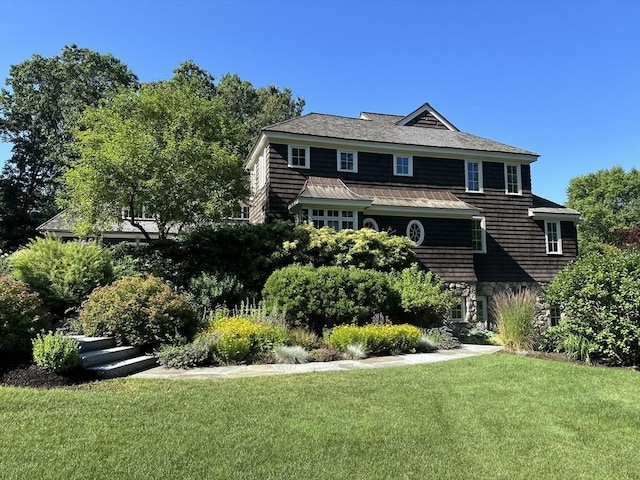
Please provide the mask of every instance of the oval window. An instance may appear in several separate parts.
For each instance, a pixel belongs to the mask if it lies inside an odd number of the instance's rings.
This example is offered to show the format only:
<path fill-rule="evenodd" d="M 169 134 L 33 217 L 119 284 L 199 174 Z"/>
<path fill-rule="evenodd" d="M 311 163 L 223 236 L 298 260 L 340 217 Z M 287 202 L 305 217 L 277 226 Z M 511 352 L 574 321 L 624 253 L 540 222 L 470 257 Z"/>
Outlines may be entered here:
<path fill-rule="evenodd" d="M 419 245 L 423 242 L 425 233 L 424 228 L 421 222 L 417 220 L 413 220 L 407 225 L 406 235 L 414 244 Z"/>

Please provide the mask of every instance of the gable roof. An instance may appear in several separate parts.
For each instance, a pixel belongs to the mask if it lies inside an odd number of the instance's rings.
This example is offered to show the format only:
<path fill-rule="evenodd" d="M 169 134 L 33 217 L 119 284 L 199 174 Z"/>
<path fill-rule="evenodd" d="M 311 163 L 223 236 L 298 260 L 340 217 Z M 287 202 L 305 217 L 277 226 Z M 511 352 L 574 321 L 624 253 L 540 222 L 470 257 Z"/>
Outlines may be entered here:
<path fill-rule="evenodd" d="M 443 128 L 454 131 L 458 131 L 460 130 L 456 127 L 443 116 L 427 103 L 425 103 L 398 122 L 397 124 L 401 126 L 410 126 L 417 125 L 429 128 Z"/>

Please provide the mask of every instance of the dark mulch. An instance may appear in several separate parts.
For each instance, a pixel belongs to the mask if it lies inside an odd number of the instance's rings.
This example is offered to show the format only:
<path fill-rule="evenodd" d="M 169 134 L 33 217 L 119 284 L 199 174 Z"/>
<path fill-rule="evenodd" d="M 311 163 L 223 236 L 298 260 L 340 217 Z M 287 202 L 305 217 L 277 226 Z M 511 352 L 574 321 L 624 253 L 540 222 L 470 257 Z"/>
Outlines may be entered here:
<path fill-rule="evenodd" d="M 78 367 L 67 372 L 61 373 L 48 372 L 34 364 L 31 360 L 17 357 L 9 359 L 0 359 L 0 384 L 9 386 L 39 388 L 47 389 L 52 388 L 71 387 L 94 381 L 98 379 L 94 373 Z"/>

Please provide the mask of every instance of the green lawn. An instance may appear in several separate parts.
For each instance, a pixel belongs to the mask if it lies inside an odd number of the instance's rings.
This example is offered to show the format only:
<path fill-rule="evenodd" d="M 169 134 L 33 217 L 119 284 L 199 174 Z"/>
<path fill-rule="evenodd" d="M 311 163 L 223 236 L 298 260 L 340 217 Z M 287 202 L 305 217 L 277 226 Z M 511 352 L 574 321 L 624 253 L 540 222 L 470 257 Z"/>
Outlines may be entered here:
<path fill-rule="evenodd" d="M 41 391 L 0 387 L 0 479 L 211 479 L 313 479 L 435 479 L 440 478 L 485 479 L 640 479 L 640 373 L 632 371 L 597 368 L 499 354 L 428 365 L 370 370 L 231 379 L 178 381 L 122 380 L 103 382 L 84 389 Z"/>

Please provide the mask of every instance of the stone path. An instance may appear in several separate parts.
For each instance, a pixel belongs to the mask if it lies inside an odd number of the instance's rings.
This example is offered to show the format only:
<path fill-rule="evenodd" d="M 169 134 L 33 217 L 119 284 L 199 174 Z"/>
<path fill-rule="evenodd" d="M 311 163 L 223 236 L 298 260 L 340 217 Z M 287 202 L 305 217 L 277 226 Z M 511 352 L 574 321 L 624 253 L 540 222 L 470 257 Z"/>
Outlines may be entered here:
<path fill-rule="evenodd" d="M 305 364 L 276 364 L 254 365 L 237 365 L 220 367 L 198 368 L 185 370 L 181 369 L 168 369 L 160 366 L 130 376 L 133 378 L 180 379 L 200 379 L 241 377 L 265 375 L 293 374 L 300 373 L 378 368 L 432 363 L 494 353 L 503 348 L 498 346 L 463 344 L 461 348 L 450 350 L 440 350 L 436 352 L 383 357 L 376 357 L 360 360 L 345 360 L 330 362 L 313 362 Z"/>

